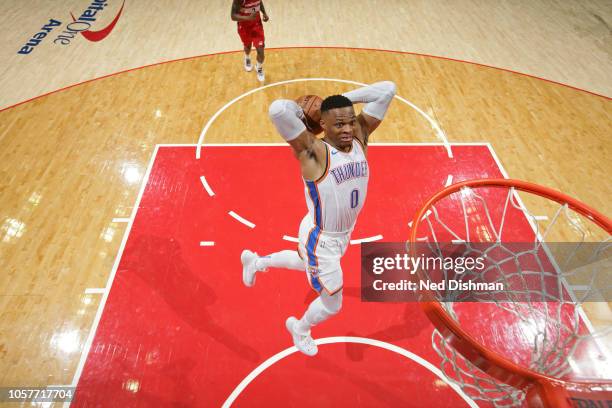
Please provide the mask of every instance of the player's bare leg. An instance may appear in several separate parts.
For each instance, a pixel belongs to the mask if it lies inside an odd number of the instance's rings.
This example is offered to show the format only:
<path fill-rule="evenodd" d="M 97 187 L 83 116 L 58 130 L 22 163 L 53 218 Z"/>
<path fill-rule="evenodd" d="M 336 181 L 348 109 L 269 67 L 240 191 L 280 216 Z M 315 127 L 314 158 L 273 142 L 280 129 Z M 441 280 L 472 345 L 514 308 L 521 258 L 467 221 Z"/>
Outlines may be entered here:
<path fill-rule="evenodd" d="M 252 70 L 253 66 L 252 65 L 250 56 L 251 50 L 251 45 L 247 46 L 244 46 L 244 51 L 245 55 L 244 62 L 244 67 L 247 72 L 253 71 Z"/>
<path fill-rule="evenodd" d="M 291 269 L 305 272 L 305 266 L 304 262 L 297 252 L 293 250 L 285 250 L 261 257 L 256 253 L 249 250 L 244 250 L 241 255 L 241 261 L 243 265 L 243 282 L 245 286 L 250 287 L 254 285 L 257 272 L 263 272 L 267 271 L 269 267 Z"/>
<path fill-rule="evenodd" d="M 311 328 L 316 325 L 321 323 L 339 312 L 342 305 L 342 289 L 331 296 L 324 290 L 320 294 L 309 306 L 303 317 L 299 320 L 292 316 L 287 319 L 286 324 L 287 329 L 292 336 L 294 344 L 300 351 L 309 356 L 313 356 L 318 352 L 318 348 L 311 335 Z"/>
<path fill-rule="evenodd" d="M 258 47 L 256 48 L 257 54 L 257 60 L 256 67 L 257 77 L 260 82 L 264 82 L 265 80 L 265 76 L 263 68 L 263 63 L 265 59 L 264 48 L 265 47 Z"/>

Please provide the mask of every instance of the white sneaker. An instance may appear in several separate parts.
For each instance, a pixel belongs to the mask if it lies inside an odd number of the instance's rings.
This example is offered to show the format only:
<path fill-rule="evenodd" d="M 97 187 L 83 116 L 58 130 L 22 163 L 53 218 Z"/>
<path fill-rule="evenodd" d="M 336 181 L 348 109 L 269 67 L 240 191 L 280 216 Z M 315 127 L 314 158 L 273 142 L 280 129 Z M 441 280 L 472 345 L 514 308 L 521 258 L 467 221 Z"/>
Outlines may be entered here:
<path fill-rule="evenodd" d="M 250 72 L 252 71 L 253 67 L 252 63 L 250 58 L 245 58 L 244 61 L 244 67 L 245 71 Z"/>
<path fill-rule="evenodd" d="M 293 342 L 297 349 L 303 353 L 308 356 L 313 356 L 317 354 L 318 348 L 316 344 L 310 335 L 302 335 L 298 333 L 294 330 L 295 325 L 298 321 L 295 317 L 291 316 L 286 321 L 286 327 L 293 339 Z"/>
<path fill-rule="evenodd" d="M 256 69 L 257 74 L 257 78 L 260 82 L 264 82 L 265 80 L 265 76 L 264 72 L 263 67 L 261 67 Z"/>
<path fill-rule="evenodd" d="M 257 253 L 253 252 L 249 250 L 244 250 L 241 254 L 241 260 L 243 267 L 243 281 L 244 285 L 248 287 L 252 287 L 255 283 L 255 275 L 257 271 L 256 265 L 256 261 L 258 257 Z"/>

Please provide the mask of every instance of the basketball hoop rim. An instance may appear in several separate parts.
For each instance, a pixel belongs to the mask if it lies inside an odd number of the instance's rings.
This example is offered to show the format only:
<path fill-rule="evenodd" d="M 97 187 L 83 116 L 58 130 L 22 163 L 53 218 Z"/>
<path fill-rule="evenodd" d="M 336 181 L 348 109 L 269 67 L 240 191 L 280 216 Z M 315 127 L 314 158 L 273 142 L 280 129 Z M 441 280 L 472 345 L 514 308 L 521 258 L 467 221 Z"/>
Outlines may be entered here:
<path fill-rule="evenodd" d="M 467 187 L 513 187 L 519 190 L 536 194 L 555 201 L 561 204 L 568 204 L 569 208 L 588 218 L 607 232 L 612 235 L 612 220 L 593 208 L 570 196 L 556 190 L 533 183 L 515 179 L 477 179 L 475 180 L 468 180 L 452 184 L 430 197 L 416 214 L 412 222 L 413 228 L 411 232 L 411 242 L 416 242 L 416 228 L 427 211 L 433 204 L 442 198 Z"/>
<path fill-rule="evenodd" d="M 465 358 L 480 369 L 500 381 L 519 389 L 526 390 L 532 386 L 548 388 L 585 389 L 612 385 L 612 381 L 601 380 L 587 381 L 566 381 L 541 374 L 516 364 L 481 344 L 463 329 L 447 312 L 440 302 L 434 299 L 431 294 L 426 294 L 425 300 L 421 302 L 421 306 L 428 317 L 444 338 L 448 342 Z M 418 243 L 417 235 L 419 226 L 429 209 L 437 202 L 443 198 L 464 188 L 486 187 L 513 188 L 547 198 L 562 204 L 566 204 L 573 210 L 588 218 L 610 234 L 612 234 L 612 221 L 601 213 L 576 199 L 553 189 L 528 182 L 514 179 L 478 179 L 459 182 L 446 187 L 430 197 L 415 215 L 412 221 L 412 228 L 410 234 L 410 243 Z M 416 249 L 415 245 L 411 245 L 411 251 L 413 256 Z"/>

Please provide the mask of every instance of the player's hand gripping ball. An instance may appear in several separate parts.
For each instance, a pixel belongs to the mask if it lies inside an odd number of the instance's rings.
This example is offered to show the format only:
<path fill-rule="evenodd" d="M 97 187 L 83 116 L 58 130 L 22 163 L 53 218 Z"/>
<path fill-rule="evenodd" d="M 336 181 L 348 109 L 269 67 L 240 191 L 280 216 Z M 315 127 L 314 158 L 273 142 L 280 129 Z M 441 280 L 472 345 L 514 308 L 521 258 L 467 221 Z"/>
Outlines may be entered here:
<path fill-rule="evenodd" d="M 321 113 L 320 109 L 322 100 L 319 96 L 313 95 L 305 95 L 298 98 L 296 102 L 302 109 L 305 116 L 303 120 L 305 125 L 310 132 L 316 135 L 322 132 L 323 130 L 320 125 Z"/>

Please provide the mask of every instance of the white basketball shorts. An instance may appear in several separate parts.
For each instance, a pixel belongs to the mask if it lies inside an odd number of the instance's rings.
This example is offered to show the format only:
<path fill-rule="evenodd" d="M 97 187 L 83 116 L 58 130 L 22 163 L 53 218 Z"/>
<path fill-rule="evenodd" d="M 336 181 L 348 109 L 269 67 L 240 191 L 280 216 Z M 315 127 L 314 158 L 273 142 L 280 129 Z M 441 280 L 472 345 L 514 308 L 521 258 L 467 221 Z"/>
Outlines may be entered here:
<path fill-rule="evenodd" d="M 300 225 L 298 250 L 300 255 L 305 262 L 308 281 L 311 287 L 319 293 L 324 290 L 331 295 L 339 291 L 343 286 L 343 279 L 340 261 L 346 250 L 350 241 L 350 237 L 351 231 L 338 233 L 325 232 L 315 225 L 311 215 L 307 214 L 303 219 Z"/>

